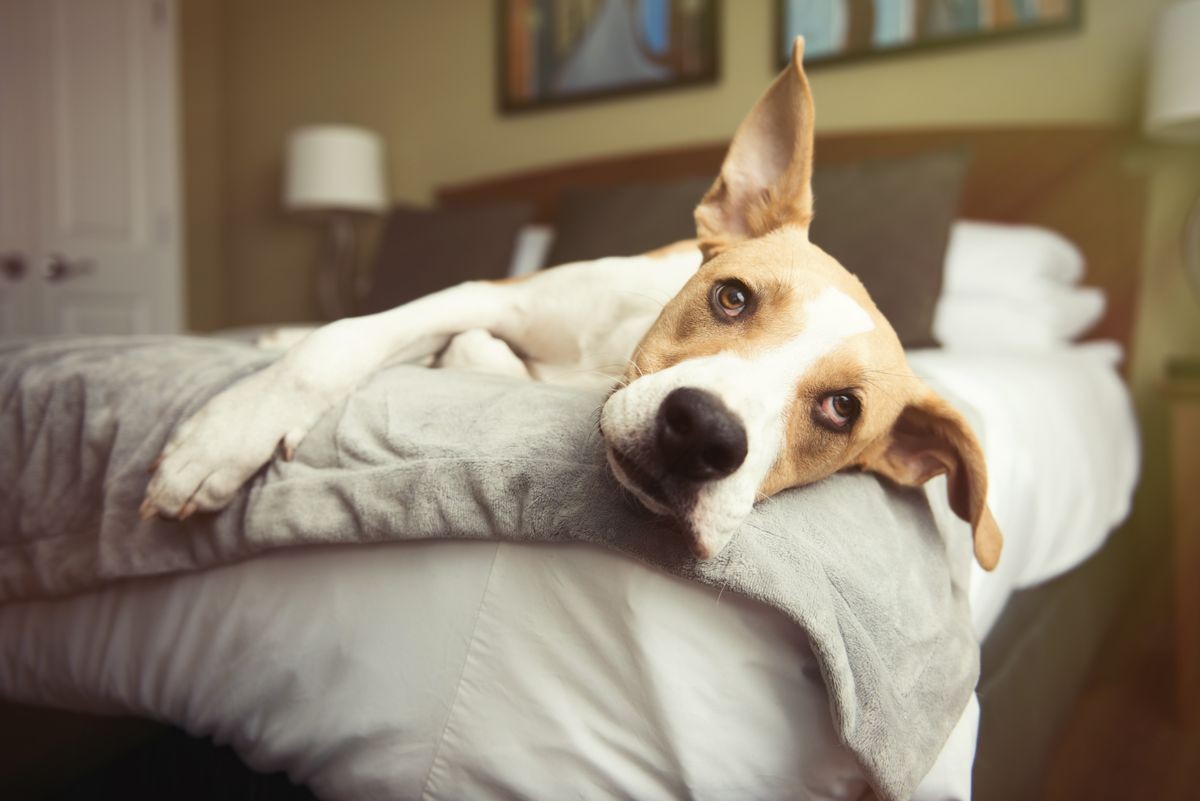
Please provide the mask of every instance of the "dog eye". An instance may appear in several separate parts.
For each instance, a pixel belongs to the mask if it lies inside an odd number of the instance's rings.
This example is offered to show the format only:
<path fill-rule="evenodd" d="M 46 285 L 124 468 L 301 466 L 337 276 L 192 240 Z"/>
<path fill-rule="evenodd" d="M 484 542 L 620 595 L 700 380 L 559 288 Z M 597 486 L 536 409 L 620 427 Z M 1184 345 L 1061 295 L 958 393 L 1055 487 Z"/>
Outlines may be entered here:
<path fill-rule="evenodd" d="M 714 308 L 722 314 L 728 317 L 737 317 L 745 310 L 750 298 L 750 290 L 740 281 L 734 280 L 715 284 L 712 297 Z"/>
<path fill-rule="evenodd" d="M 861 403 L 855 395 L 847 392 L 839 392 L 824 396 L 819 402 L 819 421 L 831 429 L 839 431 L 848 429 L 859 418 L 861 411 Z"/>

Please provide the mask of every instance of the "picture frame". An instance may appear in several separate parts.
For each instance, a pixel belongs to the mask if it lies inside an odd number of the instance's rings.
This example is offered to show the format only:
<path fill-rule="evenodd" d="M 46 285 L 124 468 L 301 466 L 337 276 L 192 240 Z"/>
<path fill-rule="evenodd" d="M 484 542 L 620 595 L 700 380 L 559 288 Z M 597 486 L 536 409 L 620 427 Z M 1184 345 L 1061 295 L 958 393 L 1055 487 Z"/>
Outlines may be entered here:
<path fill-rule="evenodd" d="M 714 83 L 719 77 L 719 45 L 717 25 L 720 0 L 497 0 L 498 108 L 505 113 L 521 113 L 622 96 Z"/>
<path fill-rule="evenodd" d="M 776 0 L 776 43 L 777 63 L 781 66 L 790 59 L 792 43 L 797 34 L 806 36 L 805 64 L 813 66 L 846 63 L 972 44 L 981 44 L 1032 35 L 1067 32 L 1080 29 L 1083 21 L 1083 0 Z"/>

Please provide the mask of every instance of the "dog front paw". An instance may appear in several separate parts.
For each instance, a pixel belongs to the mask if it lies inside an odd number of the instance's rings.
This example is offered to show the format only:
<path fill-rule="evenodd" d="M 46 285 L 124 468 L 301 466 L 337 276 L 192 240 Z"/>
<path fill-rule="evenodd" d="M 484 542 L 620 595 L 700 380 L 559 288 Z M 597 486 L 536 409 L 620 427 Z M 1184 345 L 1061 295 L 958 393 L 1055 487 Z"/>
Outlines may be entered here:
<path fill-rule="evenodd" d="M 246 482 L 281 450 L 284 458 L 289 460 L 324 408 L 319 402 L 280 391 L 267 369 L 219 394 L 176 429 L 161 455 L 151 467 L 151 477 L 139 511 L 144 519 L 156 516 L 184 519 L 199 511 L 217 511 L 227 506 Z"/>

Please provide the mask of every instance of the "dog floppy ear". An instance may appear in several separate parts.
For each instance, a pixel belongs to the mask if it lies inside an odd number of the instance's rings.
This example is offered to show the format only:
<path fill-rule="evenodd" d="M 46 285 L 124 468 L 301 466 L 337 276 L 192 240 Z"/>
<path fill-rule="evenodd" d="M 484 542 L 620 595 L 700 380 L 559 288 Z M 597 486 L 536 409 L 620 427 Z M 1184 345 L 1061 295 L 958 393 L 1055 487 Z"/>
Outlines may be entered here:
<path fill-rule="evenodd" d="M 733 139 L 718 177 L 694 212 L 698 236 L 706 261 L 743 238 L 757 237 L 784 225 L 794 225 L 807 230 L 813 211 L 811 184 L 813 152 L 814 113 L 811 93 L 802 65 L 804 37 L 796 37 L 791 62 L 775 80 L 739 127 Z"/>
<path fill-rule="evenodd" d="M 992 570 L 998 562 L 1003 542 L 1003 537 L 986 504 L 987 483 L 986 468 L 981 447 L 963 417 L 939 397 L 928 391 L 923 396 L 907 405 L 896 421 L 890 433 L 867 453 L 862 466 L 903 486 L 916 487 L 938 475 L 946 474 L 949 503 L 955 514 L 972 525 L 975 557 L 984 570 Z"/>

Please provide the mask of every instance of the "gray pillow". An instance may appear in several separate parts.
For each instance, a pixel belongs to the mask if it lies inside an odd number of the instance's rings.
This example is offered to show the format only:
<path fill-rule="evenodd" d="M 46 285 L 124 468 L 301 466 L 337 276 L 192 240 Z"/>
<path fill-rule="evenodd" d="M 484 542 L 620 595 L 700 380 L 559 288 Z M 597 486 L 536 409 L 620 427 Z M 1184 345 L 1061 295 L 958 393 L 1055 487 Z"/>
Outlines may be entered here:
<path fill-rule="evenodd" d="M 814 176 L 815 215 L 811 239 L 860 278 L 906 347 L 933 346 L 932 327 L 934 309 L 939 296 L 950 229 L 956 217 L 969 156 L 965 151 L 936 151 L 905 158 L 868 160 L 852 164 L 817 166 Z M 557 236 L 546 264 L 551 265 L 606 256 L 633 255 L 696 236 L 692 211 L 711 184 L 712 177 L 698 177 L 673 182 L 575 189 L 564 193 L 555 227 Z"/>
<path fill-rule="evenodd" d="M 969 163 L 969 154 L 962 150 L 932 152 L 906 158 L 869 160 L 850 164 L 818 167 L 814 175 L 815 214 L 810 239 L 860 278 L 906 348 L 936 346 L 932 333 L 933 315 L 942 284 L 945 254 L 952 224 L 957 216 L 963 183 Z"/>
<path fill-rule="evenodd" d="M 397 205 L 389 212 L 372 270 L 372 287 L 362 304 L 364 312 L 382 311 L 467 280 L 500 279 L 507 275 L 519 229 L 533 218 L 533 207 L 525 203 L 503 202 L 444 209 L 424 209 Z"/>
<path fill-rule="evenodd" d="M 695 238 L 694 209 L 713 182 L 713 177 L 699 177 L 670 182 L 643 184 L 629 184 L 612 187 L 581 187 L 563 192 L 554 226 L 555 238 L 546 262 L 547 266 L 611 256 L 627 256 L 642 253 L 679 241 Z"/>

